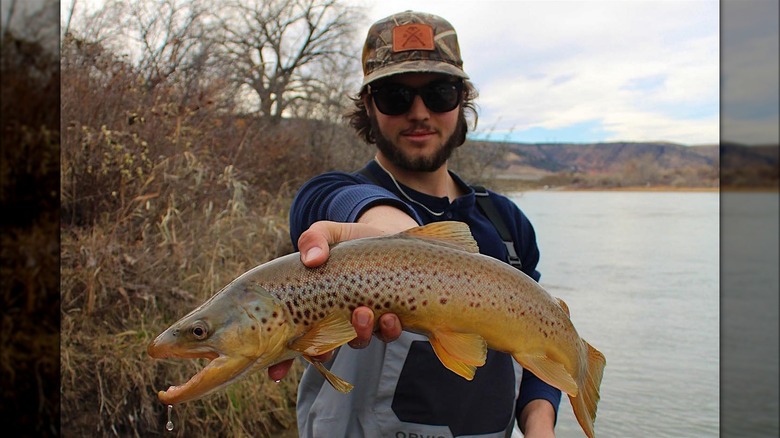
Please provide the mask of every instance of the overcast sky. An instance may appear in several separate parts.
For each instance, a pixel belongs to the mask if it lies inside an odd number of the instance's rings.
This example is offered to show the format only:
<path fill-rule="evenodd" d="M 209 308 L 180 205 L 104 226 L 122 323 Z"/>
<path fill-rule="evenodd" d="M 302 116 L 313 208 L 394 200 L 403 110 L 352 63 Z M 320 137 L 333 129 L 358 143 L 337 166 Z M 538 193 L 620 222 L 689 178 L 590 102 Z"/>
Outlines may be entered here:
<path fill-rule="evenodd" d="M 480 114 L 477 135 L 495 140 L 534 142 L 664 141 L 691 145 L 716 143 L 720 140 L 751 144 L 778 143 L 778 0 L 361 0 L 343 0 L 367 7 L 368 19 L 360 25 L 356 43 L 359 48 L 370 24 L 395 12 L 410 9 L 438 14 L 450 21 L 458 31 L 465 68 L 480 92 L 478 103 Z M 36 5 L 42 2 L 21 0 L 18 4 Z M 66 11 L 72 0 L 62 0 L 62 10 Z M 2 0 L 4 16 L 10 1 Z M 78 0 L 82 3 L 100 3 L 100 0 Z"/>
<path fill-rule="evenodd" d="M 372 22 L 396 12 L 410 9 L 438 14 L 451 22 L 458 33 L 465 69 L 480 92 L 478 103 L 480 113 L 478 133 L 496 140 L 531 142 L 667 141 L 685 144 L 716 144 L 719 140 L 719 1 L 712 0 L 605 1 L 601 0 L 557 1 L 492 1 L 424 0 L 354 1 L 369 6 L 369 22 L 360 30 L 361 39 Z"/>
<path fill-rule="evenodd" d="M 721 37 L 721 125 L 722 141 L 734 141 L 747 144 L 778 144 L 780 140 L 780 53 L 780 5 L 777 0 L 723 0 L 722 4 Z"/>

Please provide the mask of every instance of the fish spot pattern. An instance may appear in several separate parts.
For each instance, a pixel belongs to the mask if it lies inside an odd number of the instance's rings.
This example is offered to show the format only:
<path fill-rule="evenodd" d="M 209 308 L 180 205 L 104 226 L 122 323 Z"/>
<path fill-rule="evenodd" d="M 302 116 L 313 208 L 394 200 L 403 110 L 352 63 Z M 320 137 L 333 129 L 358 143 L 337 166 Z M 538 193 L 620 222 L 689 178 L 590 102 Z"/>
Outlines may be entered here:
<path fill-rule="evenodd" d="M 272 275 L 260 280 L 261 285 L 284 303 L 285 311 L 296 325 L 310 326 L 334 312 L 348 313 L 365 304 L 378 313 L 414 311 L 454 306 L 452 311 L 496 309 L 512 318 L 539 322 L 533 324 L 542 336 L 550 336 L 567 329 L 556 319 L 546 319 L 548 309 L 536 308 L 533 304 L 518 300 L 517 294 L 496 289 L 496 284 L 512 284 L 517 281 L 515 269 L 507 265 L 475 270 L 473 254 L 453 250 L 438 244 L 422 244 L 417 238 L 406 241 L 381 238 L 358 250 L 347 249 L 345 244 L 343 251 L 333 250 L 327 264 L 313 270 L 298 265 L 292 269 L 288 266 Z"/>

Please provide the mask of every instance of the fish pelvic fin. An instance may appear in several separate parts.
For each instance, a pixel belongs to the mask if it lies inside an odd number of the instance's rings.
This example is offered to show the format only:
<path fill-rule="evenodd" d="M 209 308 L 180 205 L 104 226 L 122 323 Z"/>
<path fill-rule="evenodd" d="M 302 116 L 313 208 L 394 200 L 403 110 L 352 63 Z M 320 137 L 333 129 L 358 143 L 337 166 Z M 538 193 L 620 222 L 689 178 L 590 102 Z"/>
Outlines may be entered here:
<path fill-rule="evenodd" d="M 336 313 L 332 313 L 318 322 L 308 331 L 298 338 L 294 339 L 288 346 L 291 350 L 297 351 L 309 356 L 315 356 L 320 355 L 335 349 L 355 338 L 357 335 L 350 321 Z"/>
<path fill-rule="evenodd" d="M 304 359 L 316 368 L 334 388 L 338 391 L 342 393 L 348 393 L 353 389 L 353 385 L 334 374 L 324 366 L 321 362 L 314 360 L 310 357 L 304 354 Z"/>
<path fill-rule="evenodd" d="M 467 224 L 455 221 L 443 221 L 409 229 L 399 234 L 404 236 L 427 240 L 435 243 L 473 253 L 478 253 L 479 249 L 476 241 L 475 241 Z"/>
<path fill-rule="evenodd" d="M 469 381 L 473 379 L 476 372 L 477 367 L 485 364 L 487 353 L 487 343 L 482 337 L 476 334 L 449 332 L 451 331 L 437 331 L 429 336 L 429 340 L 435 353 L 441 362 L 445 367 Z"/>
<path fill-rule="evenodd" d="M 574 414 L 586 435 L 590 438 L 595 437 L 594 424 L 596 417 L 597 405 L 600 398 L 600 386 L 606 361 L 604 355 L 586 342 L 585 343 L 588 354 L 588 363 L 586 375 L 583 384 L 576 397 L 569 395 L 570 402 L 573 408 Z"/>

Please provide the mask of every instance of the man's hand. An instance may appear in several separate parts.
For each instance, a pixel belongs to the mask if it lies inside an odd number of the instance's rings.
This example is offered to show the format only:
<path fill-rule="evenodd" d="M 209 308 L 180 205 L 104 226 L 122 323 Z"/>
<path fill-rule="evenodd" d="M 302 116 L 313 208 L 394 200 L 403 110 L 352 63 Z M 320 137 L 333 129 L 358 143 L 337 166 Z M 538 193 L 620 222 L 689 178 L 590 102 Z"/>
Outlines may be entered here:
<path fill-rule="evenodd" d="M 374 332 L 374 313 L 369 307 L 359 307 L 352 313 L 352 324 L 358 336 L 347 344 L 354 348 L 364 348 L 368 346 Z M 376 336 L 387 343 L 395 340 L 400 336 L 402 329 L 400 322 L 396 315 L 387 313 L 383 315 L 380 319 L 378 330 Z M 289 371 L 293 363 L 292 359 L 273 365 L 267 369 L 269 377 L 275 381 L 281 380 Z M 322 362 L 329 361 L 333 354 L 331 351 L 322 355 L 314 357 L 313 359 Z"/>
<path fill-rule="evenodd" d="M 357 223 L 342 223 L 326 221 L 316 222 L 299 237 L 298 245 L 304 265 L 311 268 L 322 265 L 328 258 L 330 245 L 337 243 L 364 237 L 373 237 L 395 232 L 399 232 L 417 225 L 413 219 L 401 211 L 389 206 L 377 206 L 365 212 Z M 388 313 L 381 315 L 375 331 L 375 316 L 370 308 L 364 306 L 356 308 L 352 315 L 352 324 L 357 334 L 356 338 L 348 343 L 352 348 L 364 348 L 368 346 L 374 334 L 384 342 L 392 342 L 400 336 L 402 329 L 400 321 L 395 314 Z M 293 361 L 288 360 L 269 367 L 268 374 L 273 380 L 278 381 L 288 373 Z M 332 352 L 313 358 L 323 362 L 332 358 Z"/>

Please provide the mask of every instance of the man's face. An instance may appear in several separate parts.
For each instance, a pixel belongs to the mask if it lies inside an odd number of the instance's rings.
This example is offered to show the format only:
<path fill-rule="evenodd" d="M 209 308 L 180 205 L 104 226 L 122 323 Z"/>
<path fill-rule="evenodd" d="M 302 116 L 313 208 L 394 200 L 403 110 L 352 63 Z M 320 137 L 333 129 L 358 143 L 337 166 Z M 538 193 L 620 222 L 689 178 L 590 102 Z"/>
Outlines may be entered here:
<path fill-rule="evenodd" d="M 448 159 L 453 151 L 459 144 L 455 135 L 460 129 L 462 105 L 458 104 L 453 110 L 445 112 L 433 112 L 425 105 L 421 97 L 417 95 L 408 111 L 399 115 L 387 115 L 379 111 L 373 99 L 368 96 L 366 104 L 379 153 L 392 163 L 402 169 L 412 171 L 432 172 L 440 168 Z M 446 76 L 434 74 L 419 74 L 415 73 L 392 76 L 378 85 L 393 83 L 418 88 L 447 79 Z"/>

